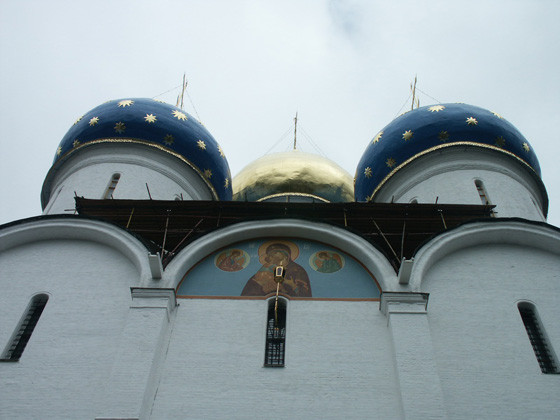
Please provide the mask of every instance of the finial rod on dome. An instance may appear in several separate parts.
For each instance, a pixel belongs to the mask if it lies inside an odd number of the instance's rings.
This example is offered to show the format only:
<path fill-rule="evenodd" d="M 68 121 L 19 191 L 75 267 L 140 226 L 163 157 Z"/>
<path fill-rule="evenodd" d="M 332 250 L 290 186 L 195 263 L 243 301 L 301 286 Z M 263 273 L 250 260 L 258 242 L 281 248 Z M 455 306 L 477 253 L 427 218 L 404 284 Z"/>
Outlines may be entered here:
<path fill-rule="evenodd" d="M 296 150 L 297 136 L 297 114 L 298 116 L 297 110 L 295 115 L 294 122 L 294 137 L 293 150 Z"/>
<path fill-rule="evenodd" d="M 186 78 L 186 73 L 183 74 L 182 90 L 180 94 L 178 95 L 177 99 L 176 106 L 182 108 L 180 109 L 184 109 L 183 102 L 183 100 L 187 85 L 188 82 Z"/>
<path fill-rule="evenodd" d="M 419 100 L 420 99 L 416 98 L 416 89 L 417 79 L 417 75 L 415 75 L 414 83 L 413 84 L 411 83 L 412 98 L 411 109 L 412 111 L 414 108 L 415 102 L 416 104 L 416 108 L 420 107 L 419 106 Z"/>

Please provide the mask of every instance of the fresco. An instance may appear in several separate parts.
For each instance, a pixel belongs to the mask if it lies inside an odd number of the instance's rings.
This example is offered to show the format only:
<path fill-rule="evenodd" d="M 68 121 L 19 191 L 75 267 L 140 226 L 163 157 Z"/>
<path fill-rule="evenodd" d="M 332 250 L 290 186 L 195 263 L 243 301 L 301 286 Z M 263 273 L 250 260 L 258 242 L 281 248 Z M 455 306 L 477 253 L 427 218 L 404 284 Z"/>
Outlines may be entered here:
<path fill-rule="evenodd" d="M 312 298 L 379 298 L 380 292 L 374 279 L 356 260 L 341 251 L 313 241 L 294 238 L 268 238 L 241 242 L 215 252 L 201 261 L 185 275 L 177 290 L 178 297 L 185 296 L 222 296 L 226 297 L 245 296 L 267 296 L 275 293 L 277 285 L 274 276 L 274 269 L 278 266 L 284 267 L 285 273 L 284 279 L 280 284 L 280 293 L 291 297 Z"/>

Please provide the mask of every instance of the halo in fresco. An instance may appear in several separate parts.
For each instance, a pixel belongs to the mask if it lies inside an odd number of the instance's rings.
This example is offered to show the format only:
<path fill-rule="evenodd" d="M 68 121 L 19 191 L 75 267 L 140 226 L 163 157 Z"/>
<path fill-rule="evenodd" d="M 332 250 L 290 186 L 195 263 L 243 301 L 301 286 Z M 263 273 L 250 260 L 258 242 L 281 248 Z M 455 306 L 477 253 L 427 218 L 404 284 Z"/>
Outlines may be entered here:
<path fill-rule="evenodd" d="M 271 240 L 263 243 L 258 249 L 259 260 L 261 264 L 266 265 L 270 264 L 269 258 L 267 252 L 268 247 L 274 244 L 281 244 L 285 245 L 290 248 L 290 258 L 293 262 L 298 258 L 299 254 L 299 249 L 297 245 L 291 241 L 285 240 Z"/>
<path fill-rule="evenodd" d="M 250 256 L 244 250 L 237 248 L 230 248 L 225 250 L 220 253 L 215 257 L 214 262 L 216 267 L 223 271 L 230 272 L 236 272 L 246 268 L 250 261 Z"/>
<path fill-rule="evenodd" d="M 286 268 L 283 280 L 280 284 L 279 291 L 284 294 L 295 297 L 311 297 L 312 295 L 309 277 L 305 269 L 294 261 L 299 254 L 299 248 L 294 242 L 285 240 L 274 240 L 263 243 L 258 249 L 259 261 L 263 264 L 258 270 L 247 282 L 242 291 L 241 296 L 264 296 L 273 293 L 277 290 L 278 285 L 275 279 L 274 269 L 279 266 Z"/>
<path fill-rule="evenodd" d="M 309 262 L 310 266 L 316 271 L 322 273 L 333 273 L 338 271 L 344 267 L 345 262 L 343 256 L 336 252 L 323 250 L 315 253 L 310 256 Z"/>

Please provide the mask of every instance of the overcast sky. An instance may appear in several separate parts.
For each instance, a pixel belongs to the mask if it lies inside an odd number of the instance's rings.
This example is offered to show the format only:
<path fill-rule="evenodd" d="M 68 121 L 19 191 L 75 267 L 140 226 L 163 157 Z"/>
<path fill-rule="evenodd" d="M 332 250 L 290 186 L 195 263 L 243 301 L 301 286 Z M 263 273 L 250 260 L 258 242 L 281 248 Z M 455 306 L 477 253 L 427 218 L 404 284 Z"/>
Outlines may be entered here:
<path fill-rule="evenodd" d="M 306 138 L 311 138 L 325 155 L 353 174 L 365 148 L 373 136 L 399 114 L 410 93 L 409 84 L 417 74 L 421 106 L 441 102 L 465 102 L 495 111 L 514 124 L 528 139 L 539 158 L 550 201 L 549 223 L 560 225 L 558 106 L 560 102 L 560 3 L 556 1 L 318 1 L 296 0 L 268 1 L 46 1 L 0 0 L 0 223 L 41 214 L 40 190 L 60 140 L 79 115 L 110 99 L 156 96 L 174 105 L 184 71 L 188 75 L 188 92 L 198 112 L 185 97 L 185 111 L 199 117 L 223 148 L 234 176 L 247 164 L 266 153 L 293 125 L 294 112 L 299 112 L 300 149 L 310 152 L 317 152 Z M 291 135 L 287 135 L 272 151 L 289 150 Z"/>

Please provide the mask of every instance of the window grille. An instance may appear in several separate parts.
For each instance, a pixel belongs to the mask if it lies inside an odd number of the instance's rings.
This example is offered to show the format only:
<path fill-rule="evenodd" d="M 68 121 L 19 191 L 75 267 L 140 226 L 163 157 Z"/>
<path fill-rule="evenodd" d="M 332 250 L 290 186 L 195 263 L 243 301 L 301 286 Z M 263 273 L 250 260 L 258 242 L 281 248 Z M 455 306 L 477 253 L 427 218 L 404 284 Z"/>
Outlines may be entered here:
<path fill-rule="evenodd" d="M 119 173 L 115 173 L 112 177 L 109 184 L 103 197 L 105 199 L 109 199 L 113 198 L 113 194 L 114 190 L 115 190 L 120 178 L 120 174 Z"/>
<path fill-rule="evenodd" d="M 267 322 L 265 357 L 264 367 L 284 367 L 285 347 L 286 323 L 286 303 L 281 299 L 278 300 L 278 306 L 275 310 L 275 299 L 271 299 L 269 302 Z"/>
<path fill-rule="evenodd" d="M 5 350 L 2 356 L 2 360 L 7 361 L 18 361 L 22 354 L 48 301 L 48 295 L 44 294 L 38 294 L 33 297 L 17 329 L 8 346 Z"/>
<path fill-rule="evenodd" d="M 546 374 L 555 374 L 559 373 L 558 364 L 553 352 L 552 348 L 548 342 L 543 326 L 541 324 L 536 312 L 536 308 L 531 304 L 527 302 L 523 302 L 517 305 L 536 357 L 542 372 Z"/>

